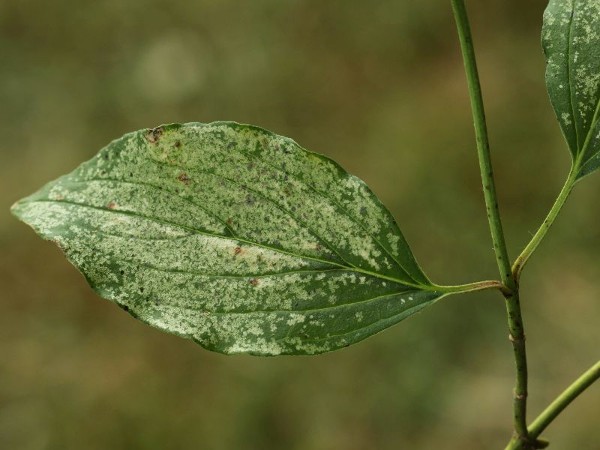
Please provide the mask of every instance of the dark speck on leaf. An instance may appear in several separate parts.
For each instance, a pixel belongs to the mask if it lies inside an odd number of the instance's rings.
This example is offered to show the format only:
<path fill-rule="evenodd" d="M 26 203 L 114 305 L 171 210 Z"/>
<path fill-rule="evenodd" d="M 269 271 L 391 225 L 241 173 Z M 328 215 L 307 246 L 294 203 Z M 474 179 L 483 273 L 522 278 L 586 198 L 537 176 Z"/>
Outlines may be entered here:
<path fill-rule="evenodd" d="M 163 133 L 163 131 L 162 127 L 158 127 L 153 129 L 148 130 L 145 136 L 149 143 L 155 144 L 158 142 Z"/>
<path fill-rule="evenodd" d="M 178 180 L 186 184 L 189 184 L 190 179 L 188 175 L 184 172 L 182 172 L 178 177 L 177 176 Z"/>
<path fill-rule="evenodd" d="M 256 286 L 259 284 L 259 280 L 257 278 L 253 278 L 249 281 L 250 285 L 251 285 L 255 287 Z"/>
<path fill-rule="evenodd" d="M 175 147 L 178 148 L 181 146 L 181 141 L 177 140 L 174 144 Z"/>
<path fill-rule="evenodd" d="M 139 288 L 140 293 L 143 293 L 144 292 L 144 288 L 142 287 Z"/>
<path fill-rule="evenodd" d="M 236 256 L 242 253 L 242 248 L 238 246 L 234 250 L 234 255 L 236 255 Z"/>
<path fill-rule="evenodd" d="M 360 214 L 364 216 L 365 214 L 366 216 L 367 212 L 366 206 L 365 208 L 364 206 L 360 208 Z"/>

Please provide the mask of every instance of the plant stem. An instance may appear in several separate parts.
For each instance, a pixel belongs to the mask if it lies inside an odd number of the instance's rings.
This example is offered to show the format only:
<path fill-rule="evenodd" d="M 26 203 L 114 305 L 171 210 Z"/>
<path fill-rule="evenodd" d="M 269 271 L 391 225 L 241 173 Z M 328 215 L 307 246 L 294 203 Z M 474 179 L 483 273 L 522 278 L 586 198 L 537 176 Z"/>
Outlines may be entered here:
<path fill-rule="evenodd" d="M 506 289 L 505 295 L 509 329 L 513 350 L 517 374 L 514 392 L 514 429 L 520 441 L 529 442 L 529 437 L 526 422 L 527 388 L 527 364 L 524 329 L 520 306 L 518 287 L 516 280 L 513 276 L 505 241 L 498 205 L 492 167 L 482 94 L 469 22 L 464 0 L 451 0 L 454 17 L 456 22 L 468 85 L 476 136 L 478 156 L 488 220 L 498 267 L 500 272 L 501 279 Z"/>
<path fill-rule="evenodd" d="M 529 438 L 527 427 L 527 419 L 526 415 L 528 391 L 528 375 L 525 336 L 520 304 L 519 292 L 518 291 L 511 296 L 506 296 L 506 307 L 508 319 L 509 333 L 509 339 L 512 344 L 516 370 L 516 378 L 515 387 L 513 393 L 513 427 L 518 438 L 523 441 L 528 442 Z"/>
<path fill-rule="evenodd" d="M 546 428 L 567 406 L 596 381 L 600 378 L 600 360 L 589 369 L 576 380 L 551 403 L 532 423 L 529 429 L 529 437 L 531 441 L 536 441 L 538 437 Z M 519 450 L 523 449 L 523 442 L 516 437 L 513 438 L 504 450 Z"/>
<path fill-rule="evenodd" d="M 576 380 L 551 403 L 531 424 L 529 431 L 531 438 L 537 438 L 545 429 L 567 406 L 596 381 L 600 378 L 600 360 L 589 369 Z"/>
<path fill-rule="evenodd" d="M 544 221 L 530 241 L 515 261 L 512 267 L 513 277 L 518 282 L 523 268 L 533 253 L 541 242 L 559 214 L 574 186 L 577 179 L 577 167 L 573 165 L 568 177 L 557 198 Z"/>
<path fill-rule="evenodd" d="M 487 128 L 481 89 L 474 50 L 470 27 L 464 0 L 452 0 L 452 6 L 457 27 L 467 80 L 475 130 L 479 163 L 489 226 L 491 232 L 495 254 L 502 281 L 507 287 L 512 288 L 514 284 L 499 211 L 492 167 Z"/>

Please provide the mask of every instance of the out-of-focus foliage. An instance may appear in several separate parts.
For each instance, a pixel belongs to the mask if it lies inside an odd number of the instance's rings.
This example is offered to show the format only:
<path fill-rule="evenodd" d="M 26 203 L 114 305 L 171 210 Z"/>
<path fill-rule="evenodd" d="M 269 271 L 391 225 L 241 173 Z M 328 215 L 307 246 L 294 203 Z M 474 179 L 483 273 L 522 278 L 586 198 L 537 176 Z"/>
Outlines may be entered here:
<path fill-rule="evenodd" d="M 497 277 L 486 223 L 463 73 L 448 4 L 435 0 L 315 1 L 216 1 L 101 0 L 96 2 L 3 0 L 0 4 L 0 295 L 0 449 L 160 449 L 164 448 L 348 450 L 414 448 L 500 448 L 509 437 L 513 369 L 501 297 L 491 292 L 452 297 L 400 326 L 346 350 L 312 358 L 278 358 L 224 357 L 146 327 L 95 295 L 51 243 L 43 243 L 9 215 L 9 206 L 44 182 L 70 170 L 117 135 L 162 123 L 226 119 L 253 123 L 294 138 L 308 148 L 328 155 L 367 182 L 396 216 L 417 257 L 435 281 L 450 284 Z M 569 157 L 545 91 L 540 32 L 544 1 L 491 0 L 470 3 L 503 211 L 512 256 L 527 242 L 550 206 L 568 170 Z M 522 287 L 532 380 L 530 401 L 532 416 L 598 356 L 600 303 L 600 236 L 597 207 L 600 180 L 593 175 L 578 185 L 564 212 L 570 220 L 559 220 L 525 272 Z M 546 433 L 556 448 L 596 449 L 600 438 L 596 418 L 600 392 L 592 387 Z"/>

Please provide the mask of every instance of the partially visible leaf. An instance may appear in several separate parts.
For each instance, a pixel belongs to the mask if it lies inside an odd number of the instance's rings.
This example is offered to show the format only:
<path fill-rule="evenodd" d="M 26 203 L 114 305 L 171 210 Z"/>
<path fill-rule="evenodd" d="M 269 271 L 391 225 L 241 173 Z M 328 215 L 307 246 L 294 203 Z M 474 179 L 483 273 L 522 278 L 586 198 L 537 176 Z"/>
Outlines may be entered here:
<path fill-rule="evenodd" d="M 600 167 L 600 0 L 551 0 L 544 14 L 543 37 L 543 46 L 547 61 L 546 80 L 548 91 L 559 122 L 570 149 L 579 177 L 585 176 Z"/>
<path fill-rule="evenodd" d="M 426 307 L 444 295 L 421 271 L 393 218 L 361 180 L 346 173 L 339 165 L 320 155 L 306 151 L 291 140 L 252 126 L 225 123 L 172 125 L 130 133 L 106 146 L 97 156 L 14 206 L 12 211 L 45 238 L 56 242 L 98 293 L 154 327 L 192 339 L 208 349 L 226 353 L 248 353 L 262 355 L 322 353 L 347 346 L 380 331 Z"/>

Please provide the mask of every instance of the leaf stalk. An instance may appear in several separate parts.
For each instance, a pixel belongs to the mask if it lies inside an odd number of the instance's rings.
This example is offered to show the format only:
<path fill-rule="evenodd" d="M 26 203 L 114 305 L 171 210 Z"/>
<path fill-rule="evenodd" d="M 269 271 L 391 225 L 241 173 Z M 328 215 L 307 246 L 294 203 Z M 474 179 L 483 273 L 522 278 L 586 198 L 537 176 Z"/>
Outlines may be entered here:
<path fill-rule="evenodd" d="M 530 241 L 515 261 L 512 267 L 513 276 L 517 283 L 520 277 L 523 268 L 539 245 L 556 219 L 559 213 L 566 202 L 577 180 L 578 169 L 574 164 L 570 171 L 569 175 L 549 213 Z"/>
<path fill-rule="evenodd" d="M 495 280 L 488 280 L 471 283 L 451 286 L 435 285 L 432 287 L 436 290 L 447 293 L 466 293 L 479 291 L 493 289 L 497 289 L 502 292 L 506 292 L 506 288 L 502 282 Z"/>

